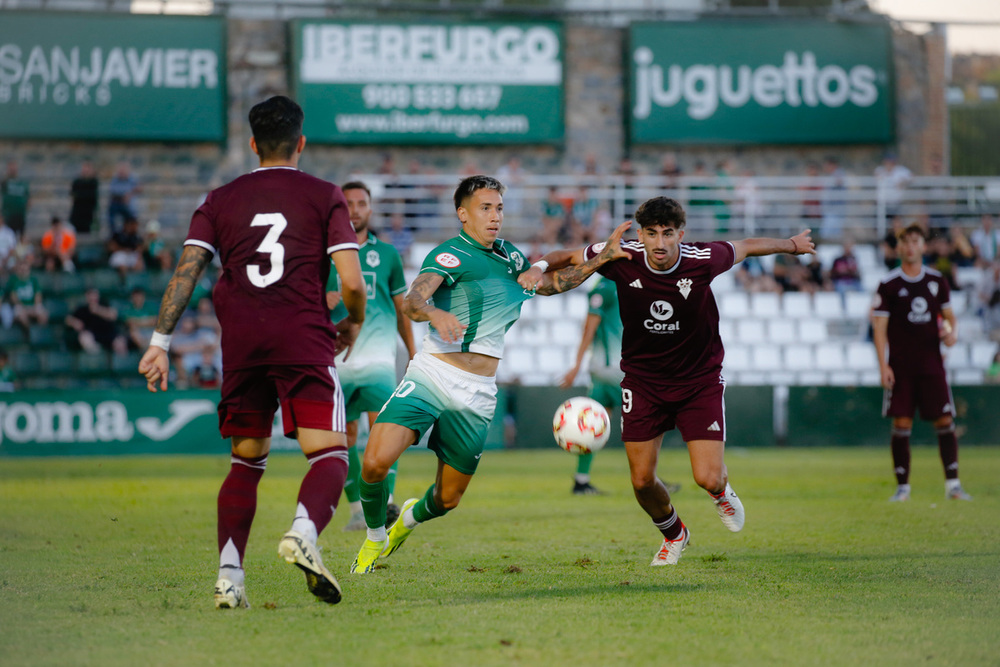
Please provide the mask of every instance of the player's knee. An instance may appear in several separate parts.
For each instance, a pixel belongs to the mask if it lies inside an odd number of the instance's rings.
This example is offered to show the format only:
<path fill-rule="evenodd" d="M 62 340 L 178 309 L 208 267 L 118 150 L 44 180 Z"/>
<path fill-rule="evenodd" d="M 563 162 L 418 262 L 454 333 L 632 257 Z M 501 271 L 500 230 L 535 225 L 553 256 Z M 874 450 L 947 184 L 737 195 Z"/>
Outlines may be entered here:
<path fill-rule="evenodd" d="M 366 450 L 362 465 L 362 475 L 364 479 L 370 483 L 380 482 L 386 478 L 394 461 L 373 451 Z"/>
<path fill-rule="evenodd" d="M 725 477 L 722 468 L 710 467 L 706 467 L 693 470 L 693 475 L 695 483 L 700 487 L 712 493 L 717 493 L 725 488 Z"/>
<path fill-rule="evenodd" d="M 658 483 L 657 477 L 653 471 L 633 471 L 631 479 L 633 489 L 637 496 L 646 495 L 655 493 Z"/>
<path fill-rule="evenodd" d="M 450 511 L 456 508 L 460 502 L 463 492 L 456 489 L 451 490 L 447 489 L 441 489 L 439 492 L 440 498 L 435 499 L 436 502 L 443 511 Z"/>

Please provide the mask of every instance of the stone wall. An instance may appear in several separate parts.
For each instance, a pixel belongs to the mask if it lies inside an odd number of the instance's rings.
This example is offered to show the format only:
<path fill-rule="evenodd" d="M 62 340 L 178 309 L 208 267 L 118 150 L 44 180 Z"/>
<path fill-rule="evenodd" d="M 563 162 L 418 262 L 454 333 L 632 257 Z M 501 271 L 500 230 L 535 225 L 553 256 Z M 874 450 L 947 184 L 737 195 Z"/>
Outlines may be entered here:
<path fill-rule="evenodd" d="M 23 175 L 32 181 L 34 196 L 29 218 L 29 235 L 41 236 L 51 215 L 67 215 L 69 208 L 68 186 L 84 158 L 96 161 L 102 183 L 107 183 L 118 161 L 128 160 L 146 188 L 138 203 L 143 218 L 158 218 L 168 231 L 183 233 L 191 212 L 205 192 L 256 166 L 245 116 L 253 104 L 271 95 L 288 92 L 288 28 L 284 21 L 229 19 L 228 40 L 229 134 L 226 145 L 100 142 L 0 142 L 0 160 L 17 159 Z M 566 134 L 562 146 L 458 147 L 349 147 L 309 145 L 301 163 L 303 169 L 324 178 L 341 182 L 352 173 L 375 172 L 389 154 L 400 172 L 406 172 L 415 161 L 440 173 L 492 172 L 516 155 L 526 170 L 536 173 L 580 173 L 589 159 L 600 173 L 613 173 L 623 157 L 630 156 L 640 173 L 657 173 L 662 156 L 671 147 L 627 146 L 624 107 L 627 94 L 623 57 L 627 29 L 570 22 L 566 27 Z M 897 94 L 897 150 L 903 163 L 920 175 L 947 170 L 948 142 L 947 109 L 944 102 L 946 39 L 941 29 L 920 36 L 897 29 L 894 35 Z M 802 175 L 807 161 L 816 161 L 835 154 L 850 174 L 870 175 L 888 147 L 880 145 L 857 146 L 797 146 L 677 147 L 673 152 L 687 173 L 699 159 L 711 167 L 726 159 L 737 174 L 749 170 L 761 175 Z"/>

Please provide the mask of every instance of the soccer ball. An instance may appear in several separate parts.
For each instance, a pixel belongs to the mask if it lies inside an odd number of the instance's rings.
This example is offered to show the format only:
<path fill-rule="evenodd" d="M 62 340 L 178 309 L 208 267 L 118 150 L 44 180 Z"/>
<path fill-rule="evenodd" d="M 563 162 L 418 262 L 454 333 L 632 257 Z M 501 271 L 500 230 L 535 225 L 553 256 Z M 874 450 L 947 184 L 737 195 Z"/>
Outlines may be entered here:
<path fill-rule="evenodd" d="M 603 448 L 610 436 L 610 418 L 605 408 L 599 403 L 591 398 L 579 396 L 571 398 L 560 405 L 553 418 L 553 433 L 557 444 L 569 453 L 584 454 L 597 451 Z"/>

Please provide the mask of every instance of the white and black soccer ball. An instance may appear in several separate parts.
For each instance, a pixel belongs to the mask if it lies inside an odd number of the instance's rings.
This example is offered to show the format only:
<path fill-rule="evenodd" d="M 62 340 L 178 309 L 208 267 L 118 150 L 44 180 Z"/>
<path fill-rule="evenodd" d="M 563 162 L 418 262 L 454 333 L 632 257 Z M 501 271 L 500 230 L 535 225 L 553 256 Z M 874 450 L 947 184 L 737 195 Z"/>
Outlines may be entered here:
<path fill-rule="evenodd" d="M 578 396 L 563 402 L 556 411 L 553 420 L 553 432 L 556 443 L 565 451 L 576 454 L 584 454 L 597 451 L 603 448 L 610 436 L 610 418 L 605 408 L 597 401 L 588 397 Z"/>

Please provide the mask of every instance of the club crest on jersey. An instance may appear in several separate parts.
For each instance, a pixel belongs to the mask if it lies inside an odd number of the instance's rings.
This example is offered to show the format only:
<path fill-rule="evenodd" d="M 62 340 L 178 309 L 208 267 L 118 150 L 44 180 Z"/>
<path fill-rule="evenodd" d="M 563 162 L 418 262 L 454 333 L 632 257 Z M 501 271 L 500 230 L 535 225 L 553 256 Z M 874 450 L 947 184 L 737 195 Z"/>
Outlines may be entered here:
<path fill-rule="evenodd" d="M 672 317 L 674 313 L 673 307 L 669 302 L 661 300 L 657 300 L 650 305 L 650 310 L 651 318 L 645 320 L 643 324 L 647 331 L 659 334 L 675 332 L 679 330 L 679 322 L 668 322 Z"/>
<path fill-rule="evenodd" d="M 928 282 L 928 288 L 932 295 L 936 297 L 939 291 L 939 285 L 936 281 Z"/>
<path fill-rule="evenodd" d="M 520 253 L 516 252 L 511 254 L 515 265 L 515 268 L 519 271 L 521 271 L 524 265 L 524 257 Z"/>
<path fill-rule="evenodd" d="M 378 252 L 374 250 L 369 250 L 366 254 L 366 262 L 370 267 L 374 268 L 379 266 L 380 262 L 380 256 Z"/>
<path fill-rule="evenodd" d="M 686 300 L 691 291 L 692 284 L 692 280 L 688 278 L 684 278 L 677 281 L 677 286 L 680 293 Z"/>
<path fill-rule="evenodd" d="M 456 268 L 462 264 L 459 258 L 451 253 L 444 252 L 439 254 L 435 257 L 435 261 L 440 265 L 446 268 Z"/>
<path fill-rule="evenodd" d="M 595 255 L 599 254 L 606 246 L 606 242 L 600 242 L 592 246 L 592 251 Z"/>

